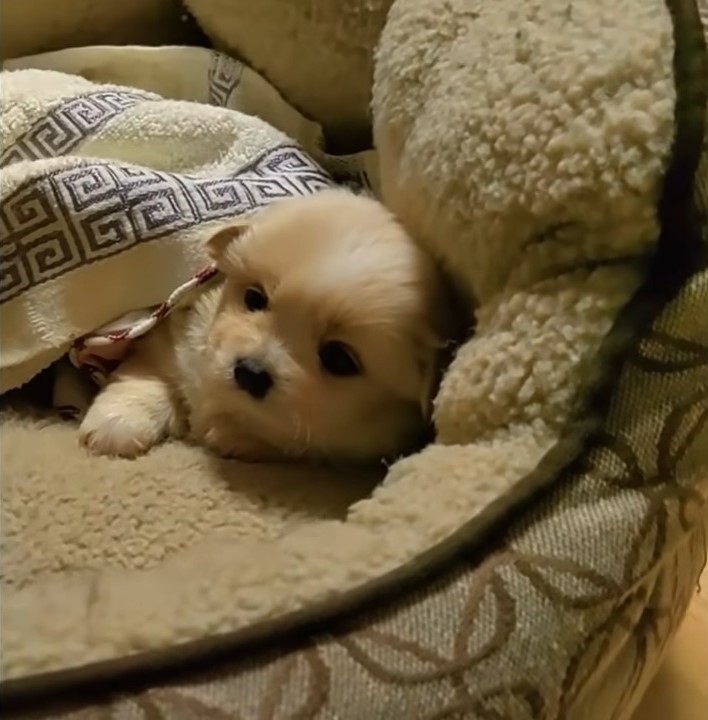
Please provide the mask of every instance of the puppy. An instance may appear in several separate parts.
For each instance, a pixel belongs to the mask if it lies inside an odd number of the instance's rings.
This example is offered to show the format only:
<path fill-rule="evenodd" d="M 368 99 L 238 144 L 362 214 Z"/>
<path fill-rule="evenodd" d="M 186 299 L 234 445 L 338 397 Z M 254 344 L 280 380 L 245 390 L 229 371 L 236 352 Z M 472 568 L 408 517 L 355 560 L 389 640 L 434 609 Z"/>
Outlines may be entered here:
<path fill-rule="evenodd" d="M 223 279 L 186 308 L 177 310 L 139 341 L 96 397 L 80 427 L 80 441 L 93 453 L 129 457 L 142 454 L 168 436 L 187 436 L 223 455 L 254 461 L 301 457 L 338 461 L 365 461 L 394 457 L 416 446 L 426 429 L 442 350 L 453 322 L 447 293 L 433 263 L 379 202 L 341 190 L 334 190 L 275 203 L 247 220 L 222 229 L 207 242 L 209 252 Z"/>

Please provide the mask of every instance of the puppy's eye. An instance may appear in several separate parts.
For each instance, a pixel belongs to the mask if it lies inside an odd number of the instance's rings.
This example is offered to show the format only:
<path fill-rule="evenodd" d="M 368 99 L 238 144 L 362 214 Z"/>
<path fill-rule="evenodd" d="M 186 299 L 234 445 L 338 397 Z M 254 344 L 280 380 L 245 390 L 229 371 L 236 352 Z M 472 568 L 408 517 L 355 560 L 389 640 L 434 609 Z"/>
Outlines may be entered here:
<path fill-rule="evenodd" d="M 268 298 L 263 289 L 258 286 L 252 286 L 247 288 L 244 295 L 244 304 L 248 311 L 253 312 L 266 310 L 268 306 Z"/>
<path fill-rule="evenodd" d="M 361 366 L 352 349 L 343 343 L 338 341 L 329 341 L 322 345 L 319 350 L 319 357 L 322 368 L 330 375 L 338 377 L 348 377 L 357 375 L 361 373 Z"/>

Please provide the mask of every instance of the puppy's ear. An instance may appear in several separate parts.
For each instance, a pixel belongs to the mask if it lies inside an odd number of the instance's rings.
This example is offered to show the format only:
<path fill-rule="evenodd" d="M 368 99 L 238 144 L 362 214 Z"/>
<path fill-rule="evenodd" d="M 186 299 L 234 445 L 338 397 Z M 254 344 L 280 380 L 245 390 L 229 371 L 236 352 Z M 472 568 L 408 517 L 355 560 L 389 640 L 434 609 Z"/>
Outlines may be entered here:
<path fill-rule="evenodd" d="M 434 401 L 437 395 L 446 370 L 452 361 L 466 333 L 467 324 L 463 320 L 461 315 L 454 312 L 455 307 L 447 297 L 448 302 L 440 306 L 443 311 L 437 314 L 435 328 L 428 336 L 424 346 L 426 350 L 426 356 L 421 363 L 422 377 L 420 404 L 422 414 L 426 422 L 431 420 L 434 408 Z"/>
<path fill-rule="evenodd" d="M 422 370 L 422 377 L 420 401 L 421 414 L 427 423 L 433 418 L 434 402 L 440 388 L 441 383 L 446 372 L 455 355 L 458 345 L 454 340 L 439 341 L 429 352 L 429 356 L 421 366 Z"/>
<path fill-rule="evenodd" d="M 421 387 L 420 403 L 421 414 L 427 424 L 432 418 L 434 407 L 434 400 L 438 390 L 441 373 L 437 357 L 424 364 L 422 368 L 423 376 Z"/>
<path fill-rule="evenodd" d="M 221 261 L 228 246 L 235 240 L 243 236 L 249 227 L 249 224 L 245 221 L 239 221 L 224 228 L 211 237 L 206 243 L 208 252 L 212 260 L 218 265 Z"/>

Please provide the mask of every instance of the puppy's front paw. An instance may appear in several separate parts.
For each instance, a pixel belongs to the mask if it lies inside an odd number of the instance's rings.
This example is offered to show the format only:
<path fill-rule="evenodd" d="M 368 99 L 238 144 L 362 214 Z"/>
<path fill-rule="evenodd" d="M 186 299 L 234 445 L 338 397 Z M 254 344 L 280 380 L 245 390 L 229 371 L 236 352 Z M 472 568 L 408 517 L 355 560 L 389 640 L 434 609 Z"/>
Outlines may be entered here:
<path fill-rule="evenodd" d="M 134 458 L 147 452 L 150 448 L 159 443 L 163 436 L 162 428 L 145 408 L 133 407 L 127 404 L 118 405 L 99 395 L 85 417 L 79 428 L 79 442 L 93 454 L 129 458 Z"/>

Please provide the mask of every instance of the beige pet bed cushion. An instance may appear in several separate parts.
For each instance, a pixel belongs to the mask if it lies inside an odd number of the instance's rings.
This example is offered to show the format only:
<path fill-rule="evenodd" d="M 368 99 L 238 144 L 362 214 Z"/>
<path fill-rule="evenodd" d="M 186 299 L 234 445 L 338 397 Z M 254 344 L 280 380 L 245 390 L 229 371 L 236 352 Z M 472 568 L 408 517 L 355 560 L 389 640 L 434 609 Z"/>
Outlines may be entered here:
<path fill-rule="evenodd" d="M 136 43 L 157 44 L 173 42 L 193 42 L 196 33 L 177 0 L 123 0 L 116 2 L 85 0 L 3 0 L 0 9 L 0 57 L 5 59 L 92 43 L 111 43 L 115 44 Z"/>
<path fill-rule="evenodd" d="M 367 141 L 370 130 L 370 106 L 373 69 L 373 51 L 393 0 L 369 0 L 353 2 L 349 0 L 257 0 L 186 0 L 185 4 L 217 48 L 235 55 L 260 71 L 284 93 L 285 97 L 309 117 L 323 125 L 328 135 L 348 146 L 355 146 Z"/>
<path fill-rule="evenodd" d="M 706 210 L 706 165 L 696 168 L 705 134 L 706 54 L 695 7 L 689 1 L 599 3 L 574 15 L 553 0 L 522 10 L 503 1 L 468 13 L 468 4 L 397 1 L 379 49 L 374 107 L 385 197 L 449 268 L 464 294 L 478 304 L 478 330 L 453 361 L 435 406 L 440 442 L 393 466 L 382 484 L 365 497 L 371 478 L 326 477 L 313 471 L 263 467 L 261 476 L 179 445 L 166 446 L 137 464 L 84 459 L 76 448 L 71 427 L 6 416 L 3 430 L 4 516 L 3 656 L 6 693 L 177 659 L 219 645 L 233 645 L 357 605 L 418 582 L 421 589 L 292 650 L 264 656 L 174 686 L 148 690 L 95 711 L 119 716 L 338 717 L 609 717 L 631 708 L 680 618 L 703 560 L 708 402 L 707 275 L 695 210 Z M 504 510 L 542 487 L 548 489 L 498 530 L 486 559 L 469 550 Z M 557 78 L 572 66 L 574 83 L 562 84 Z"/>

